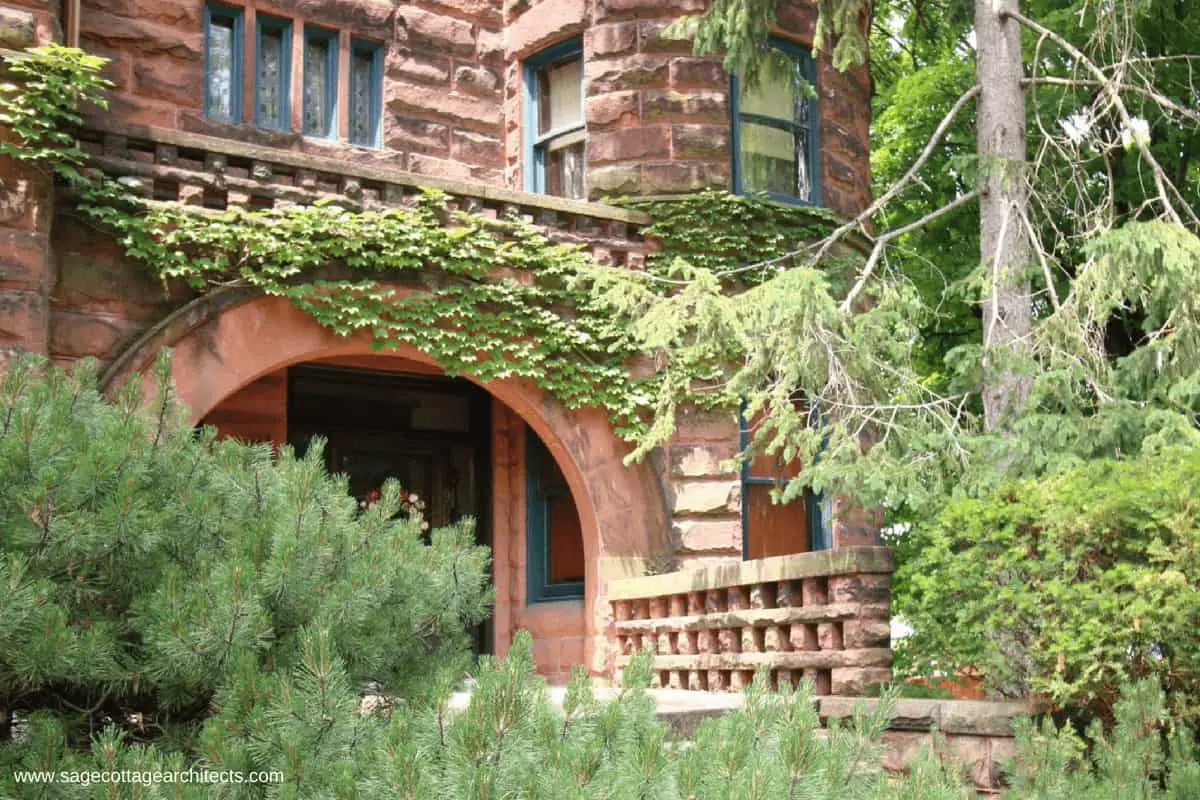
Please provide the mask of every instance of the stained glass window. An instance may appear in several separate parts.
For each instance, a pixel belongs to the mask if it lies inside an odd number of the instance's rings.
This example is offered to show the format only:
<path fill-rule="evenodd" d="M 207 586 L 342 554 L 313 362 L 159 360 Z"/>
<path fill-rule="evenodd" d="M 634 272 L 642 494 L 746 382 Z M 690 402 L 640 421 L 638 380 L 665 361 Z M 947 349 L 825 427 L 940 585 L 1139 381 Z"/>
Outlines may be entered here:
<path fill-rule="evenodd" d="M 217 6 L 208 6 L 206 10 L 205 49 L 205 105 L 207 116 L 224 120 L 237 120 L 241 117 L 240 98 L 241 73 L 240 68 L 241 24 L 242 18 L 239 11 Z"/>
<path fill-rule="evenodd" d="M 289 128 L 288 109 L 288 98 L 290 82 L 290 22 L 259 14 L 258 23 L 256 93 L 256 117 L 259 125 L 279 129 Z"/>
<path fill-rule="evenodd" d="M 348 107 L 349 136 L 351 143 L 367 146 L 378 146 L 379 140 L 381 93 L 381 52 L 377 45 L 357 41 L 352 43 L 350 65 L 350 95 Z"/>
<path fill-rule="evenodd" d="M 304 133 L 310 136 L 329 137 L 334 134 L 337 50 L 336 31 L 310 27 L 305 29 L 304 81 Z"/>

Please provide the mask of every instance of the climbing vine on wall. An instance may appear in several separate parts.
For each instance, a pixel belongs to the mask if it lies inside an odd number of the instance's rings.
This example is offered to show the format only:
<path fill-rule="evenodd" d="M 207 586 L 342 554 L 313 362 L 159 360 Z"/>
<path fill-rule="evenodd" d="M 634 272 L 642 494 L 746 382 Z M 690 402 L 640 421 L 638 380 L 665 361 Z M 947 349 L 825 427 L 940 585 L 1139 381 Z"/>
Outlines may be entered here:
<path fill-rule="evenodd" d="M 287 299 L 342 336 L 368 330 L 379 349 L 407 343 L 432 356 L 449 374 L 468 373 L 484 382 L 513 376 L 531 379 L 569 407 L 605 407 L 622 435 L 641 434 L 664 377 L 637 364 L 642 358 L 631 336 L 592 289 L 598 265 L 580 247 L 555 243 L 533 226 L 518 219 L 494 220 L 450 209 L 444 194 L 428 190 L 414 208 L 354 211 L 328 204 L 261 210 L 233 209 L 214 211 L 140 198 L 124 185 L 86 167 L 86 157 L 69 131 L 82 121 L 77 110 L 86 102 L 104 105 L 103 60 L 72 49 L 53 47 L 33 49 L 7 65 L 16 82 L 0 86 L 0 119 L 15 135 L 13 143 L 0 143 L 0 152 L 51 173 L 74 189 L 79 211 L 116 236 L 126 252 L 165 282 L 182 281 L 200 293 L 221 286 L 245 286 Z M 747 262 L 790 249 L 798 239 L 819 235 L 824 222 L 812 212 L 714 191 L 675 201 L 629 202 L 657 220 L 646 232 L 663 245 L 648 261 L 650 273 L 669 275 L 680 256 L 704 269 Z M 674 291 L 667 281 L 651 285 L 654 292 Z"/>

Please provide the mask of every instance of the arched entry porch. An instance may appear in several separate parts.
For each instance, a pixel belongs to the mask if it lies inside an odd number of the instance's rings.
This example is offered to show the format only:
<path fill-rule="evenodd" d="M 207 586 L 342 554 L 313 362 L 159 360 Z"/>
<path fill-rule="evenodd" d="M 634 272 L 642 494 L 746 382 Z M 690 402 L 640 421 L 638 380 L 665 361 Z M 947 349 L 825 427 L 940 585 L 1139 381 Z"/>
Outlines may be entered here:
<path fill-rule="evenodd" d="M 555 678 L 580 659 L 595 676 L 605 674 L 612 654 L 607 644 L 611 618 L 605 590 L 608 580 L 640 574 L 647 560 L 666 551 L 667 514 L 661 486 L 647 465 L 624 466 L 627 446 L 614 434 L 605 412 L 598 409 L 569 410 L 528 380 L 512 378 L 482 385 L 492 399 L 489 456 L 491 468 L 490 505 L 497 596 L 492 648 L 504 654 L 516 628 L 528 628 L 534 636 L 538 666 Z M 440 373 L 434 360 L 412 347 L 402 347 L 382 353 L 373 349 L 368 334 L 341 337 L 321 326 L 283 298 L 247 295 L 232 291 L 215 293 L 182 309 L 148 332 L 113 364 L 103 378 L 106 390 L 141 372 L 147 390 L 152 380 L 146 370 L 162 348 L 173 348 L 172 371 L 176 390 L 196 423 L 202 421 L 224 401 L 255 382 L 296 364 L 315 362 L 382 371 Z M 548 599 L 544 602 L 530 602 L 526 537 L 527 429 L 533 432 L 560 470 L 578 511 L 584 558 L 584 599 Z"/>

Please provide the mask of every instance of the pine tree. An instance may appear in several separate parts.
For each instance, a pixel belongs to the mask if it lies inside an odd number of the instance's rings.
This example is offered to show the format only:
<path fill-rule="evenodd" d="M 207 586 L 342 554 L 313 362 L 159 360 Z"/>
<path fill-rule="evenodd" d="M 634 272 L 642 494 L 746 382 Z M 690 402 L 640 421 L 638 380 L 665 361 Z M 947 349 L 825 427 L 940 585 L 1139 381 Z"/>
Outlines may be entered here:
<path fill-rule="evenodd" d="M 94 364 L 67 372 L 27 358 L 12 363 L 0 383 L 0 636 L 0 762 L 9 781 L 15 769 L 129 768 L 136 763 L 169 770 L 195 764 L 225 770 L 282 769 L 296 796 L 310 796 L 309 785 L 332 786 L 361 723 L 360 697 L 368 685 L 390 697 L 416 697 L 462 675 L 469 666 L 469 627 L 484 617 L 489 599 L 487 551 L 475 545 L 470 523 L 436 531 L 424 542 L 418 519 L 400 515 L 399 485 L 386 484 L 379 503 L 362 510 L 347 492 L 346 478 L 327 475 L 319 444 L 299 459 L 286 447 L 276 456 L 269 447 L 217 440 L 212 430 L 193 431 L 171 394 L 166 359 L 158 363 L 158 395 L 148 410 L 137 386 L 129 385 L 113 403 L 98 395 Z M 12 787 L 30 796 L 63 797 L 87 788 L 52 785 Z M 194 796 L 213 796 L 213 786 L 196 786 Z"/>

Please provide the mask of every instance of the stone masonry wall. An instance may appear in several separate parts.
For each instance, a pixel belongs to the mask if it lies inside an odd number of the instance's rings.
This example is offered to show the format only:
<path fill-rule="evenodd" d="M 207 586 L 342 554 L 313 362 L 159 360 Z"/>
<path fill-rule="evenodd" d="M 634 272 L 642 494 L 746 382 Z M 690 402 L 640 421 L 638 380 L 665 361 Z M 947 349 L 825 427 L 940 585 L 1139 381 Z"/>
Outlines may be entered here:
<path fill-rule="evenodd" d="M 199 0 L 82 0 L 81 46 L 111 60 L 105 75 L 114 82 L 108 111 L 94 113 L 95 122 L 139 123 L 388 166 L 421 174 L 519 188 L 523 186 L 524 59 L 545 47 L 578 36 L 584 49 L 589 197 L 675 193 L 730 186 L 729 80 L 717 57 L 694 57 L 689 42 L 665 38 L 662 31 L 673 19 L 704 10 L 706 0 L 418 0 L 398 3 L 376 0 L 228 0 L 228 5 L 243 8 L 244 51 L 243 119 L 252 119 L 255 16 L 264 12 L 292 20 L 291 133 L 216 121 L 204 117 L 204 4 Z M 348 146 L 345 113 L 339 114 L 339 142 L 301 136 L 303 30 L 306 23 L 339 32 L 339 97 L 347 94 L 350 38 L 379 42 L 384 48 L 383 149 Z M 822 58 L 818 78 L 823 205 L 846 214 L 862 209 L 869 197 L 868 159 L 869 81 L 865 68 L 841 75 Z M 812 3 L 782 2 L 778 34 L 809 46 L 816 15 Z M 8 26 L 49 28 L 45 12 L 27 21 L 20 10 L 0 8 L 0 39 Z"/>

